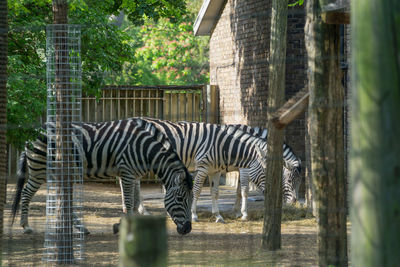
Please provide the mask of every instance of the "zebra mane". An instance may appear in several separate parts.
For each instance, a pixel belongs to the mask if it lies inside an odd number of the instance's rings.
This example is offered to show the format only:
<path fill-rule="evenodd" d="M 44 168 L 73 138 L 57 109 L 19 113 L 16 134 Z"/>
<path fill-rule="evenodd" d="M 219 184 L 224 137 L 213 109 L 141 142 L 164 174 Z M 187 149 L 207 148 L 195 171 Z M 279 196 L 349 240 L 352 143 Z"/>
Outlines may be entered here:
<path fill-rule="evenodd" d="M 139 127 L 143 127 L 144 129 L 157 139 L 157 141 L 161 143 L 165 149 L 169 150 L 171 148 L 171 144 L 168 138 L 159 130 L 157 128 L 153 123 L 146 121 L 140 118 L 135 118 L 136 121 L 139 126 Z"/>
<path fill-rule="evenodd" d="M 253 135 L 248 132 L 243 130 L 241 126 L 242 125 L 225 125 L 225 130 L 226 130 L 228 134 L 233 134 L 233 137 L 239 139 L 243 136 L 246 135 L 249 137 L 245 140 L 247 140 L 253 143 L 256 150 L 256 152 L 260 159 L 262 159 L 261 162 L 263 166 L 265 165 L 266 153 L 261 149 L 260 144 L 267 142 L 259 137 Z"/>
<path fill-rule="evenodd" d="M 170 150 L 172 152 L 176 154 L 176 152 L 172 147 L 171 143 L 167 136 L 160 131 L 154 124 L 148 121 L 146 121 L 140 118 L 135 118 L 138 124 L 141 126 L 153 136 L 161 143 L 166 150 Z M 185 172 L 185 179 L 189 189 L 192 189 L 193 183 L 192 177 L 191 175 L 182 161 L 179 161 L 182 168 Z"/>

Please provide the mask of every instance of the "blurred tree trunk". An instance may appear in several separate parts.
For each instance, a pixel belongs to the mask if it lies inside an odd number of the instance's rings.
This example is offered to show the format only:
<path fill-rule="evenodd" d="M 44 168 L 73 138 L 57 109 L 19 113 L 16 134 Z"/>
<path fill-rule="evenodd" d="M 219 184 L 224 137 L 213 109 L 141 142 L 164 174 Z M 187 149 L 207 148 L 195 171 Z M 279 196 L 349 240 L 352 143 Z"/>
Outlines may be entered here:
<path fill-rule="evenodd" d="M 271 28 L 269 64 L 268 105 L 268 152 L 266 162 L 267 163 L 265 199 L 264 206 L 265 206 L 262 239 L 262 249 L 267 250 L 276 250 L 281 248 L 281 226 L 282 204 L 282 171 L 283 161 L 282 157 L 283 151 L 283 130 L 279 130 L 274 127 L 270 119 L 272 114 L 284 104 L 285 84 L 286 50 L 287 16 L 288 0 L 273 0 L 272 5 Z"/>
<path fill-rule="evenodd" d="M 8 49 L 7 36 L 8 29 L 7 16 L 8 15 L 7 2 L 6 0 L 0 0 L 0 267 L 2 264 L 2 254 L 3 248 L 2 244 L 3 238 L 3 228 L 4 208 L 6 192 L 6 172 L 7 160 L 6 137 L 6 131 L 7 119 L 6 115 L 7 95 L 6 82 L 7 84 L 7 53 Z"/>
<path fill-rule="evenodd" d="M 351 219 L 352 225 L 351 242 L 352 266 L 399 266 L 400 260 L 400 127 L 399 119 L 400 115 L 400 1 L 388 0 L 375 1 L 369 0 L 353 0 L 351 9 L 352 61 L 353 73 L 351 81 L 353 90 L 352 95 L 351 147 L 350 158 L 351 200 Z"/>
<path fill-rule="evenodd" d="M 329 25 L 322 22 L 321 17 L 321 9 L 318 0 L 308 0 L 307 5 L 307 17 L 305 31 L 309 73 L 308 78 L 310 94 L 309 105 L 309 130 L 311 149 L 311 172 L 315 193 L 314 197 L 318 216 L 318 250 L 320 266 L 348 266 L 347 249 L 346 214 L 346 182 L 344 168 L 344 147 L 343 114 L 344 92 L 341 82 L 340 55 L 340 25 Z"/>

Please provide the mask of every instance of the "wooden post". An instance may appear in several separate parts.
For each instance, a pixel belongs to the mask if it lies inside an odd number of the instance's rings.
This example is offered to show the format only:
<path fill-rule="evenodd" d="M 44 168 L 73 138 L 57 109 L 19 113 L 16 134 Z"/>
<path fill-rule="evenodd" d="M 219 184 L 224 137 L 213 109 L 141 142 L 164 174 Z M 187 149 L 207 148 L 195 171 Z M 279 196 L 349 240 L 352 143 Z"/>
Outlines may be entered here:
<path fill-rule="evenodd" d="M 218 123 L 219 121 L 219 99 L 217 87 L 216 85 L 206 85 L 203 90 L 203 106 L 204 104 L 203 111 L 203 116 L 205 120 L 205 122 L 212 123 Z"/>
<path fill-rule="evenodd" d="M 305 31 L 309 73 L 308 78 L 308 86 L 310 94 L 309 101 L 309 111 L 310 127 L 309 131 L 311 148 L 311 172 L 315 193 L 315 201 L 318 212 L 318 250 L 320 266 L 348 266 L 347 249 L 346 210 L 346 182 L 344 168 L 344 161 L 345 157 L 344 149 L 343 114 L 344 90 L 341 84 L 340 53 L 340 42 L 339 25 L 329 25 L 322 22 L 321 15 L 321 8 L 318 0 L 309 0 L 307 4 L 307 17 Z"/>
<path fill-rule="evenodd" d="M 350 163 L 351 195 L 351 260 L 353 266 L 399 266 L 400 260 L 400 127 L 399 121 L 400 115 L 400 70 L 399 66 L 400 50 L 399 38 L 400 34 L 400 2 L 384 0 L 379 1 L 363 0 L 353 0 L 351 9 L 352 23 L 351 27 L 352 47 L 352 106 Z"/>
<path fill-rule="evenodd" d="M 294 120 L 306 110 L 308 106 L 308 102 L 309 96 L 308 88 L 304 88 L 304 89 L 300 91 L 293 97 L 286 102 L 283 106 L 273 113 L 269 120 L 271 120 L 274 126 L 278 129 L 282 129 Z"/>
<path fill-rule="evenodd" d="M 144 216 L 137 215 L 133 216 L 123 217 L 120 228 L 119 247 L 120 258 L 119 265 L 120 267 L 151 266 L 167 266 L 167 240 L 166 221 L 165 217 L 157 216 Z"/>
<path fill-rule="evenodd" d="M 266 177 L 267 180 L 266 185 L 264 207 L 265 205 L 262 239 L 262 249 L 267 250 L 276 250 L 281 248 L 281 226 L 282 204 L 282 177 L 283 131 L 274 127 L 271 120 L 267 124 L 268 132 L 268 152 L 266 162 L 267 166 Z M 273 0 L 272 5 L 271 28 L 270 47 L 268 95 L 268 120 L 276 110 L 284 104 L 285 84 L 286 51 L 287 14 L 288 4 L 288 0 Z"/>

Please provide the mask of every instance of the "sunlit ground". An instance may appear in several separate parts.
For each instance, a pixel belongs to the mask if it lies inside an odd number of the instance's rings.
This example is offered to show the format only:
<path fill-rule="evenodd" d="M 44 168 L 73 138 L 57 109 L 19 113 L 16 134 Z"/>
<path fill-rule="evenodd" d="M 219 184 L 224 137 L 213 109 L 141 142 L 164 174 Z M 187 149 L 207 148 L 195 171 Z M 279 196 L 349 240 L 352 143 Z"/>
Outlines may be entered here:
<path fill-rule="evenodd" d="M 221 205 L 222 215 L 225 219 L 226 224 L 217 224 L 212 217 L 210 209 L 207 204 L 210 198 L 208 188 L 204 188 L 199 207 L 199 214 L 200 222 L 193 224 L 193 230 L 189 235 L 183 236 L 178 235 L 174 224 L 168 217 L 167 221 L 168 233 L 168 266 L 317 266 L 316 225 L 314 220 L 306 209 L 299 207 L 285 207 L 283 215 L 282 234 L 282 249 L 275 252 L 260 252 L 262 225 L 262 209 L 263 201 L 249 201 L 250 221 L 243 222 L 235 218 L 229 203 L 233 201 L 234 188 L 221 187 L 220 197 L 226 205 Z M 121 215 L 121 199 L 118 185 L 112 184 L 85 184 L 85 222 L 91 233 L 85 240 L 85 266 L 114 266 L 118 265 L 118 236 L 112 233 L 112 225 L 118 222 Z M 3 262 L 5 266 L 39 266 L 45 264 L 42 260 L 43 252 L 44 236 L 46 187 L 41 188 L 31 203 L 30 223 L 36 232 L 32 235 L 23 234 L 18 216 L 12 230 L 9 226 L 11 199 L 13 195 L 14 185 L 9 185 L 5 218 L 5 230 Z M 152 214 L 165 214 L 161 200 L 162 192 L 158 186 L 143 186 L 146 207 Z"/>

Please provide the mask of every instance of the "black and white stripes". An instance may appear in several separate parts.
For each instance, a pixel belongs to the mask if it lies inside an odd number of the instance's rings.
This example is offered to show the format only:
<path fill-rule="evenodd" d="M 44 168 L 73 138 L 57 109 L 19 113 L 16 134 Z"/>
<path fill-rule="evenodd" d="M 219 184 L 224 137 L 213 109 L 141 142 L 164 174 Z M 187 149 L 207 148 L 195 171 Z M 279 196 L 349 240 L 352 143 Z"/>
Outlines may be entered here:
<path fill-rule="evenodd" d="M 248 172 L 249 176 L 243 179 L 250 179 L 261 190 L 265 190 L 265 176 L 264 171 L 265 157 L 267 150 L 265 139 L 258 137 L 253 130 L 248 129 L 241 125 L 220 125 L 203 123 L 187 122 L 172 123 L 172 122 L 148 118 L 143 118 L 147 121 L 152 123 L 164 133 L 167 135 L 181 159 L 190 171 L 196 171 L 194 190 L 194 199 L 192 211 L 192 218 L 197 221 L 196 208 L 196 203 L 205 179 L 208 176 L 213 186 L 211 190 L 212 200 L 212 211 L 218 221 L 224 221 L 219 212 L 217 203 L 218 195 L 218 186 L 221 173 L 236 170 L 240 168 L 249 168 Z M 283 194 L 288 203 L 295 200 L 293 186 L 290 184 L 285 186 Z M 247 214 L 243 214 L 243 219 L 246 219 Z"/>
<path fill-rule="evenodd" d="M 190 209 L 192 201 L 192 177 L 173 149 L 167 138 L 151 124 L 139 119 L 128 119 L 111 122 L 99 123 L 84 123 L 80 126 L 74 125 L 75 130 L 82 132 L 83 142 L 76 145 L 83 154 L 84 173 L 87 177 L 106 178 L 120 176 L 122 181 L 124 197 L 128 212 L 133 214 L 132 191 L 132 186 L 135 179 L 139 179 L 145 174 L 151 171 L 155 173 L 161 180 L 166 189 L 165 206 L 168 212 L 177 226 L 177 231 L 181 234 L 185 234 L 191 231 L 191 222 Z M 32 146 L 27 145 L 25 152 L 21 154 L 17 191 L 13 206 L 13 216 L 15 216 L 21 198 L 21 224 L 27 232 L 31 231 L 28 224 L 28 216 L 29 202 L 46 178 L 46 150 L 47 142 L 46 137 L 43 133 L 36 141 L 32 142 Z M 28 167 L 29 173 L 29 178 L 24 188 L 25 174 L 25 163 Z"/>

